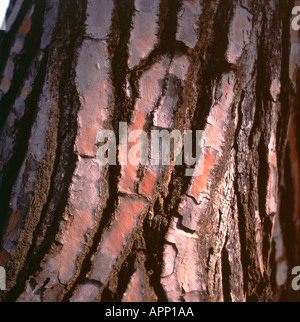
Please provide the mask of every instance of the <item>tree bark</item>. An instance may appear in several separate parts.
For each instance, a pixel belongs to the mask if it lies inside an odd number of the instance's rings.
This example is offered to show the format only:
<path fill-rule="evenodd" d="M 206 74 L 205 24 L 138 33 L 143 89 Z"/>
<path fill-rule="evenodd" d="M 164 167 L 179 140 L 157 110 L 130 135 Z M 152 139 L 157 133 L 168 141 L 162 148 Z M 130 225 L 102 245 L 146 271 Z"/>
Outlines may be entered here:
<path fill-rule="evenodd" d="M 299 33 L 291 29 L 292 8 L 299 3 L 291 0 L 262 1 L 258 0 L 209 1 L 197 0 L 13 0 L 7 14 L 7 31 L 0 34 L 0 261 L 7 273 L 7 290 L 0 293 L 1 301 L 122 301 L 126 302 L 185 301 L 235 302 L 244 301 L 281 301 L 295 298 L 295 293 L 291 292 L 291 269 L 300 264 L 299 163 L 300 50 Z M 101 130 L 112 130 L 118 135 L 119 122 L 127 122 L 129 130 L 203 130 L 205 142 L 203 174 L 193 178 L 185 176 L 187 166 L 168 166 L 100 165 L 96 160 L 96 135 Z"/>

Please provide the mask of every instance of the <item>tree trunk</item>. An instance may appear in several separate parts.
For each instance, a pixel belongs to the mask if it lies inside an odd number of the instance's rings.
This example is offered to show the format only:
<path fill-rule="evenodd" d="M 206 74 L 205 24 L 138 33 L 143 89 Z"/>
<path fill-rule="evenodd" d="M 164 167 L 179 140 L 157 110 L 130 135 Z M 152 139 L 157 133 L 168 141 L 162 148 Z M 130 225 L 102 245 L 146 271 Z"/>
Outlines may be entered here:
<path fill-rule="evenodd" d="M 263 1 L 259 0 L 208 1 L 198 0 L 11 0 L 7 16 L 7 31 L 0 34 L 0 234 L 0 266 L 5 267 L 7 275 L 7 290 L 0 293 L 1 301 L 232 301 L 277 301 L 291 299 L 296 293 L 290 292 L 292 268 L 300 263 L 299 164 L 299 116 L 300 78 L 299 33 L 291 29 L 291 11 L 298 1 L 286 0 Z M 204 130 L 204 166 L 201 176 L 186 177 L 187 166 L 100 165 L 96 158 L 96 135 L 101 130 L 111 130 L 118 134 L 120 122 L 127 122 L 129 130 Z"/>

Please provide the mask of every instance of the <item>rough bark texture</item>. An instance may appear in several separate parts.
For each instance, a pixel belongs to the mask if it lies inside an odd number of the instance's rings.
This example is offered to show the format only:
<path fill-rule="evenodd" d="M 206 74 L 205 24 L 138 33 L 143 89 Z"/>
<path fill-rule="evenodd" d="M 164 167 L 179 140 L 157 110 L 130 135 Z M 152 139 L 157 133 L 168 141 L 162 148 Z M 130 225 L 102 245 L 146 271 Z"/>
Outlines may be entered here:
<path fill-rule="evenodd" d="M 0 238 L 0 264 L 7 270 L 7 292 L 0 292 L 1 301 L 265 301 L 290 299 L 291 268 L 300 263 L 299 164 L 299 139 L 300 57 L 299 33 L 291 30 L 291 11 L 298 1 L 286 0 L 210 0 L 13 0 L 10 5 L 7 18 L 7 32 L 0 33 Z M 201 177 L 185 177 L 186 166 L 101 166 L 96 161 L 96 135 L 102 129 L 110 129 L 118 133 L 119 122 L 127 122 L 129 131 L 158 129 L 203 130 L 205 139 L 204 168 Z"/>

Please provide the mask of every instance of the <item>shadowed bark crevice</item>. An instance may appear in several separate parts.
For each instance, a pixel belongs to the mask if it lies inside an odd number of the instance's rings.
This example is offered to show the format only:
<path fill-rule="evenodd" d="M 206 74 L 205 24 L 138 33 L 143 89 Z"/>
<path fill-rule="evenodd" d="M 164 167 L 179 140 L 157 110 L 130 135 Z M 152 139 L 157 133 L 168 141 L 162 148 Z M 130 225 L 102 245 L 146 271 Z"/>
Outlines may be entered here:
<path fill-rule="evenodd" d="M 13 185 L 16 179 L 25 156 L 31 131 L 31 128 L 35 120 L 37 112 L 37 105 L 39 97 L 45 77 L 47 60 L 45 57 L 40 66 L 40 70 L 35 82 L 35 88 L 26 101 L 25 113 L 23 118 L 15 125 L 18 130 L 16 140 L 16 144 L 12 157 L 2 171 L 4 175 L 0 189 L 1 194 L 0 203 L 1 212 L 0 223 L 0 227 L 3 227 L 8 217 L 10 196 L 12 192 Z M 7 93 L 2 98 L 0 102 L 0 130 L 2 131 L 5 122 L 11 108 L 19 92 L 19 89 L 25 77 L 32 62 L 38 54 L 43 28 L 42 29 L 43 22 L 40 18 L 44 12 L 44 6 L 41 2 L 36 8 L 32 17 L 32 28 L 25 40 L 26 49 L 18 58 L 15 64 L 15 68 L 12 83 Z M 3 237 L 3 230 L 0 228 L 0 241 Z M 0 66 L 5 66 L 5 63 L 0 63 Z M 25 13 L 29 8 L 23 9 Z M 10 47 L 3 46 L 4 49 Z"/>
<path fill-rule="evenodd" d="M 80 105 L 76 88 L 74 85 L 76 58 L 78 54 L 77 49 L 82 41 L 82 28 L 78 21 L 83 21 L 84 4 L 79 11 L 78 9 L 71 11 L 66 1 L 60 5 L 59 11 L 61 16 L 58 21 L 58 29 L 55 34 L 58 38 L 62 37 L 66 40 L 60 48 L 55 42 L 48 50 L 42 61 L 42 67 L 38 76 L 32 92 L 26 102 L 31 109 L 39 101 L 44 80 L 48 71 L 49 66 L 55 69 L 56 61 L 58 54 L 61 60 L 59 65 L 61 74 L 59 83 L 53 86 L 57 91 L 59 98 L 58 102 L 60 113 L 58 124 L 58 136 L 53 138 L 57 141 L 57 147 L 55 152 L 56 158 L 54 163 L 51 181 L 51 185 L 46 202 L 41 213 L 39 222 L 34 231 L 31 246 L 28 253 L 24 267 L 20 273 L 17 285 L 7 296 L 7 300 L 11 301 L 16 299 L 24 289 L 25 283 L 28 276 L 33 275 L 39 270 L 41 261 L 49 252 L 52 247 L 52 243 L 57 244 L 54 239 L 59 229 L 59 222 L 65 210 L 68 198 L 68 191 L 71 183 L 77 160 L 73 147 L 75 142 L 75 138 L 77 131 L 77 113 Z M 27 136 L 20 131 L 20 135 L 23 140 L 29 141 L 31 127 L 28 121 L 24 120 L 24 127 L 28 132 Z M 23 118 L 28 118 L 31 114 L 27 112 Z M 61 181 L 61 175 L 63 172 L 65 180 Z M 76 28 L 73 19 L 78 16 L 76 20 Z M 31 121 L 33 124 L 35 116 Z M 24 142 L 22 147 L 26 148 Z M 18 157 L 21 162 L 23 158 Z M 66 30 L 70 31 L 66 35 Z M 19 147 L 18 152 L 22 151 Z M 14 172 L 17 176 L 18 171 Z M 38 241 L 42 239 L 41 243 Z"/>
<path fill-rule="evenodd" d="M 170 216 L 168 216 L 168 213 L 165 213 L 162 199 L 158 198 L 153 208 L 152 213 L 153 218 L 149 218 L 150 214 L 149 213 L 144 222 L 143 227 L 143 236 L 145 241 L 146 251 L 146 260 L 145 264 L 147 271 L 151 271 L 152 273 L 149 279 L 151 287 L 154 289 L 155 293 L 158 298 L 158 302 L 166 302 L 167 298 L 164 290 L 160 282 L 160 280 L 163 268 L 163 253 L 165 241 L 165 236 L 169 228 Z"/>
<path fill-rule="evenodd" d="M 299 141 L 295 134 L 299 133 L 297 105 L 299 101 L 299 80 L 294 77 L 299 70 L 297 58 L 291 50 L 296 36 L 290 28 L 291 12 L 295 1 L 280 0 L 273 2 L 253 0 L 245 1 L 161 0 L 59 1 L 58 16 L 52 1 L 24 0 L 10 31 L 0 35 L 0 86 L 8 91 L 0 94 L 0 123 L 3 160 L 0 158 L 0 232 L 1 238 L 0 265 L 7 269 L 8 290 L 0 293 L 2 301 L 56 301 L 65 302 L 83 300 L 109 302 L 131 301 L 266 302 L 277 299 L 283 301 L 290 297 L 291 270 L 299 258 L 299 220 L 296 207 L 296 189 Z M 119 122 L 127 122 L 129 130 L 142 130 L 148 133 L 148 155 L 151 150 L 150 130 L 193 130 L 192 154 L 196 156 L 196 131 L 204 131 L 203 172 L 197 177 L 186 176 L 189 165 L 154 166 L 123 164 L 102 166 L 97 161 L 98 131 L 111 129 L 116 137 L 116 159 L 122 161 Z M 25 20 L 25 33 L 20 36 L 20 27 Z M 47 23 L 54 15 L 56 20 L 48 28 Z M 13 77 L 6 78 L 8 69 Z"/>
<path fill-rule="evenodd" d="M 6 63 L 9 57 L 10 51 L 14 41 L 16 35 L 21 25 L 25 15 L 29 10 L 32 4 L 32 0 L 25 0 L 22 5 L 18 14 L 12 26 L 8 32 L 7 33 L 3 33 L 3 37 L 0 41 L 0 75 L 2 76 L 4 70 L 6 65 Z M 42 17 L 44 12 L 40 12 L 40 17 Z M 2 121 L 2 115 L 0 119 L 2 124 L 0 127 L 1 128 L 3 124 Z M 42 28 L 39 29 L 36 30 L 42 31 Z M 41 3 L 42 8 L 44 5 Z M 33 33 L 32 32 L 32 37 L 34 37 Z"/>

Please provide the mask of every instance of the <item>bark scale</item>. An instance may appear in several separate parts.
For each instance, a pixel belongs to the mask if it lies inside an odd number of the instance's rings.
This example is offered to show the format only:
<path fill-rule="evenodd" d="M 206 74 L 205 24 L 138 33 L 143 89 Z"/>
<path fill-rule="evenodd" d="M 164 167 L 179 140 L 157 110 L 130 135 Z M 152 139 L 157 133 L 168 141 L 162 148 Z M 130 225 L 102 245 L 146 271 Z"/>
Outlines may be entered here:
<path fill-rule="evenodd" d="M 291 12 L 297 1 L 285 0 L 264 1 L 256 0 L 213 1 L 191 0 L 44 0 L 13 0 L 8 11 L 7 31 L 0 34 L 0 231 L 1 237 L 0 264 L 7 270 L 7 291 L 0 293 L 1 301 L 266 301 L 287 299 L 290 293 L 291 269 L 299 263 L 300 222 L 299 207 L 299 86 L 300 51 L 299 34 L 291 29 Z M 203 130 L 205 141 L 203 174 L 194 178 L 184 176 L 188 166 L 100 166 L 96 161 L 96 135 L 101 129 L 112 130 L 118 135 L 119 122 L 127 122 L 129 130 L 143 130 L 149 132 L 154 129 Z"/>

